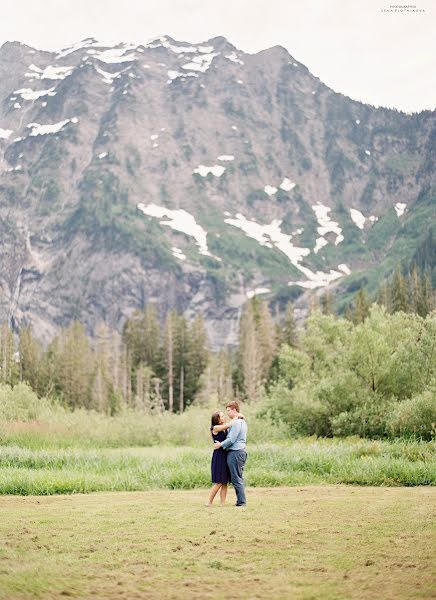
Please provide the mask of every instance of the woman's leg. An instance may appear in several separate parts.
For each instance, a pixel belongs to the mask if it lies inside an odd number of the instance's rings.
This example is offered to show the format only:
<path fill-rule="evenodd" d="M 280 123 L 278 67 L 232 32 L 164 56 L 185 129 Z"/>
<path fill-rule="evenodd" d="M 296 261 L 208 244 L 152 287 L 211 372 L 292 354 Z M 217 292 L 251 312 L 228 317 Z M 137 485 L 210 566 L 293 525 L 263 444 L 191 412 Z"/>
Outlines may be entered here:
<path fill-rule="evenodd" d="M 227 494 L 227 490 L 228 488 L 227 484 L 222 484 L 220 491 L 220 499 L 221 505 L 225 504 Z"/>
<path fill-rule="evenodd" d="M 223 484 L 217 483 L 215 483 L 211 489 L 209 499 L 207 504 L 208 506 L 212 505 L 214 499 L 220 489 L 222 485 Z"/>

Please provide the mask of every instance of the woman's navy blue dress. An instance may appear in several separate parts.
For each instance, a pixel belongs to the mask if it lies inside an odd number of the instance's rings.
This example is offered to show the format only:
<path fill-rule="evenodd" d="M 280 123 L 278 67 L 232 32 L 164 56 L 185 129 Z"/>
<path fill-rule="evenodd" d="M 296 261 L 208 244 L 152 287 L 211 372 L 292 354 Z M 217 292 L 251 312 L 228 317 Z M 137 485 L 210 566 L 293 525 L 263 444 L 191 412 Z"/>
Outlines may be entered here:
<path fill-rule="evenodd" d="M 227 464 L 227 453 L 224 449 L 220 448 L 218 449 L 214 449 L 212 456 L 211 467 L 211 473 L 212 483 L 218 483 L 227 484 L 230 480 L 230 473 Z M 222 431 L 215 434 L 211 431 L 214 442 L 217 441 L 221 442 L 225 440 L 227 436 L 227 431 Z"/>

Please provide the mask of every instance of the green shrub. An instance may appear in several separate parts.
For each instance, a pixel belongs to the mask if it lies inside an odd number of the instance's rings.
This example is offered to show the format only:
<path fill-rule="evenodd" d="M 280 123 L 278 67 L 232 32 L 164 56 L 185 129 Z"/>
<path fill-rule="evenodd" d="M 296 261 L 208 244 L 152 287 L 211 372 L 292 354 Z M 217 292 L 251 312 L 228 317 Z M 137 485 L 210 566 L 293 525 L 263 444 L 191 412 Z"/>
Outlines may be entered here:
<path fill-rule="evenodd" d="M 40 399 L 26 383 L 21 383 L 13 387 L 6 385 L 0 384 L 0 421 L 30 421 L 38 418 L 50 411 L 52 404 L 44 398 Z"/>
<path fill-rule="evenodd" d="M 389 417 L 388 426 L 390 431 L 393 436 L 411 436 L 429 440 L 436 437 L 436 384 L 432 388 L 401 402 L 393 408 Z"/>
<path fill-rule="evenodd" d="M 360 437 L 378 438 L 385 437 L 389 434 L 387 422 L 392 407 L 397 404 L 395 400 L 387 401 L 375 393 L 372 398 L 369 398 L 360 405 L 349 411 L 344 411 L 337 415 L 332 417 L 331 422 L 333 435 L 343 437 L 356 435 Z"/>

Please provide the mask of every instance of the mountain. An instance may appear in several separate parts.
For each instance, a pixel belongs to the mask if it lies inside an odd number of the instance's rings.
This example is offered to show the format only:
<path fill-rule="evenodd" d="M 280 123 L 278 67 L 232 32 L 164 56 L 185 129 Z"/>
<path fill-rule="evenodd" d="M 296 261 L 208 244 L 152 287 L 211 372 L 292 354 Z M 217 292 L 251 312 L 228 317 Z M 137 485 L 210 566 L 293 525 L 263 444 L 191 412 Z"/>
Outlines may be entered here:
<path fill-rule="evenodd" d="M 90 38 L 57 53 L 38 50 L 17 42 L 5 43 L 0 49 L 0 318 L 16 328 L 30 323 L 38 336 L 46 341 L 73 319 L 81 320 L 92 335 L 99 320 L 119 329 L 128 315 L 148 303 L 155 303 L 161 316 L 172 306 L 190 316 L 199 311 L 204 314 L 213 347 L 235 342 L 240 311 L 247 298 L 259 293 L 280 311 L 289 299 L 295 300 L 300 318 L 307 308 L 311 294 L 329 286 L 337 291 L 343 305 L 362 284 L 375 288 L 379 279 L 390 272 L 398 261 L 410 260 L 428 235 L 428 227 L 435 215 L 435 111 L 411 115 L 361 104 L 331 90 L 279 45 L 252 55 L 243 53 L 221 36 L 196 45 L 161 37 L 148 44 L 105 46 Z"/>

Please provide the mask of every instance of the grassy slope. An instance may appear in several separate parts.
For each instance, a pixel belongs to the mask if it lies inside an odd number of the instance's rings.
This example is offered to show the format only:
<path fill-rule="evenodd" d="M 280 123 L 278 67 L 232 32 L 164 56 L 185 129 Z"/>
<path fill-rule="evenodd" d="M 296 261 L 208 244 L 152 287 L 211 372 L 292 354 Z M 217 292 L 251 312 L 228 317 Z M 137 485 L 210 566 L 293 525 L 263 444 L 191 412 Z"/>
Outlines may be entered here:
<path fill-rule="evenodd" d="M 335 486 L 248 490 L 249 507 L 244 511 L 233 507 L 233 491 L 226 507 L 204 508 L 205 491 L 160 491 L 136 493 L 109 493 L 41 498 L 0 497 L 0 598 L 6 600 L 35 598 L 156 599 L 286 598 L 361 599 L 371 598 L 396 599 L 435 597 L 432 585 L 436 572 L 433 549 L 436 539 L 436 490 L 432 488 L 364 488 Z"/>

